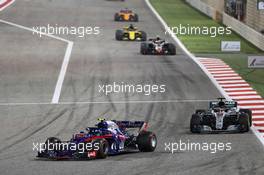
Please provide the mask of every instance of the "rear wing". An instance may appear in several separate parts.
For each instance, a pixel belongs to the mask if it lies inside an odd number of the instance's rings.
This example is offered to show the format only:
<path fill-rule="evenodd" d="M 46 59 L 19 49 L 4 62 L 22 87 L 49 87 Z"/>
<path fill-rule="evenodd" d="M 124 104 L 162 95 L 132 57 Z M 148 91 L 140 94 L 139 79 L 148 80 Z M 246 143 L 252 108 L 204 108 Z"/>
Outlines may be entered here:
<path fill-rule="evenodd" d="M 238 105 L 236 101 L 224 101 L 226 107 L 229 108 L 234 108 L 235 106 L 235 109 Z M 219 101 L 211 101 L 209 105 L 209 108 L 219 107 L 219 105 L 218 107 Z"/>
<path fill-rule="evenodd" d="M 113 120 L 113 122 L 114 122 L 121 128 L 139 128 L 141 132 L 141 130 L 145 130 L 144 131 L 147 129 L 148 125 L 148 123 L 144 121 L 119 121 Z"/>

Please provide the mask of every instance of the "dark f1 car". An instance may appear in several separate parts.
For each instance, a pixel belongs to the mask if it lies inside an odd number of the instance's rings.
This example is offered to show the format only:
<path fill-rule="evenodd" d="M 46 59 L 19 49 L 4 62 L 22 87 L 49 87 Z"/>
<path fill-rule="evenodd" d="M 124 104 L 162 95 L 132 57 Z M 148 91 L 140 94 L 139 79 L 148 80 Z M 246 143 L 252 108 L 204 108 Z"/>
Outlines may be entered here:
<path fill-rule="evenodd" d="M 141 43 L 140 53 L 144 55 L 176 55 L 176 48 L 174 44 L 173 43 L 169 43 L 165 42 L 166 41 L 158 38 L 154 38 L 156 39 L 150 39 L 149 42 L 145 42 Z"/>
<path fill-rule="evenodd" d="M 142 31 L 140 31 L 135 27 L 132 25 L 128 26 L 130 27 L 124 27 L 123 30 L 116 30 L 116 35 L 115 33 L 116 40 L 122 41 L 121 40 L 138 41 L 146 41 L 147 37 L 147 36 L 146 32 Z"/>
<path fill-rule="evenodd" d="M 251 110 L 247 109 L 239 109 L 237 105 L 237 102 L 233 101 L 227 101 L 223 99 L 225 98 L 219 98 L 219 101 L 214 101 L 210 102 L 208 110 L 204 110 L 202 109 L 196 110 L 195 114 L 192 115 L 190 123 L 190 129 L 192 133 L 204 133 L 202 132 L 208 133 L 231 132 L 248 132 L 252 123 L 252 114 Z"/>
<path fill-rule="evenodd" d="M 114 19 L 116 21 L 123 21 L 134 22 L 138 22 L 139 18 L 137 14 L 133 12 L 133 11 L 126 8 L 127 9 L 120 10 L 120 12 L 116 13 L 115 12 Z"/>
<path fill-rule="evenodd" d="M 68 141 L 61 141 L 60 139 L 53 137 L 48 138 L 38 153 L 37 157 L 44 158 L 48 158 L 57 160 L 62 159 L 86 159 L 105 158 L 109 155 L 114 155 L 119 154 L 125 152 L 135 151 L 148 152 L 153 152 L 155 149 L 157 144 L 157 140 L 156 136 L 153 132 L 147 131 L 147 123 L 142 121 L 109 121 L 101 120 L 95 127 L 90 127 L 86 128 L 86 132 L 81 131 L 80 133 L 74 134 L 72 138 Z"/>

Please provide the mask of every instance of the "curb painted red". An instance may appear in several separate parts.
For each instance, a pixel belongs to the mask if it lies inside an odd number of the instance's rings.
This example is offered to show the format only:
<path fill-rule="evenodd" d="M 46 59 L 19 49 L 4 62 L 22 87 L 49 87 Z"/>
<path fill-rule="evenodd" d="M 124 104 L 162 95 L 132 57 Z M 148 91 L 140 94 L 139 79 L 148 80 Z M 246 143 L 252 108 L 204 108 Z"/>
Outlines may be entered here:
<path fill-rule="evenodd" d="M 198 58 L 199 62 L 205 67 L 217 82 L 222 89 L 223 87 L 223 89 L 230 98 L 238 102 L 238 105 L 242 108 L 247 108 L 252 110 L 252 123 L 254 128 L 261 134 L 264 140 L 264 100 L 251 86 L 236 73 L 232 69 L 231 67 L 226 64 L 226 63 L 219 59 L 213 58 Z"/>
<path fill-rule="evenodd" d="M 12 4 L 15 0 L 5 0 L 4 2 L 0 4 L 0 11 L 1 11 L 7 7 L 8 6 Z"/>

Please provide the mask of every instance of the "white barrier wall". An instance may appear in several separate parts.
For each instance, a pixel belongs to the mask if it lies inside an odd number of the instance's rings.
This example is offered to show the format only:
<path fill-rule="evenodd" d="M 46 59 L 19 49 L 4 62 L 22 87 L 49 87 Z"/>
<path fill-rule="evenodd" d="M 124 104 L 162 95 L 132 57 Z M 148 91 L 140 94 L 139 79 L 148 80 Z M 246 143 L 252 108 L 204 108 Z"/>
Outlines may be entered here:
<path fill-rule="evenodd" d="M 255 30 L 251 28 L 243 23 L 228 15 L 224 13 L 223 14 L 223 23 L 224 25 L 232 27 L 233 30 L 239 34 L 244 38 L 253 44 L 257 47 L 264 51 L 264 35 L 263 35 Z"/>
<path fill-rule="evenodd" d="M 186 2 L 187 2 L 192 6 L 208 16 L 212 18 L 214 18 L 215 14 L 214 16 L 215 12 L 215 9 L 211 7 L 205 3 L 200 1 L 201 0 L 186 0 Z"/>
<path fill-rule="evenodd" d="M 223 12 L 221 16 L 222 16 L 222 20 L 223 24 L 232 28 L 232 30 L 233 30 L 239 34 L 244 38 L 260 49 L 264 51 L 264 35 L 251 28 L 247 25 L 228 15 Z M 208 16 L 214 19 L 218 18 L 216 17 L 219 12 L 217 10 L 203 2 L 199 0 L 186 0 L 191 6 L 197 9 Z"/>

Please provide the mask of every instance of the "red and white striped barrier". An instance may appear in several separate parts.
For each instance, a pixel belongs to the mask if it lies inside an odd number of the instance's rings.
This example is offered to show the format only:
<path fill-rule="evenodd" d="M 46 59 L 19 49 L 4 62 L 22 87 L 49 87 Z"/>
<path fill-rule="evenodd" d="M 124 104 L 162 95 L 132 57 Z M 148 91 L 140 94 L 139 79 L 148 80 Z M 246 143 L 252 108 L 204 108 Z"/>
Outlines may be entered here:
<path fill-rule="evenodd" d="M 219 59 L 213 58 L 198 58 L 200 63 L 205 67 L 212 76 L 217 82 L 219 85 L 226 93 L 229 97 L 238 102 L 239 106 L 242 108 L 247 108 L 252 110 L 252 123 L 255 130 L 256 131 L 260 133 L 263 140 L 264 140 L 264 99 L 244 80 L 229 66 L 226 63 Z"/>
<path fill-rule="evenodd" d="M 5 8 L 12 4 L 15 0 L 0 0 L 0 11 L 4 10 Z"/>

